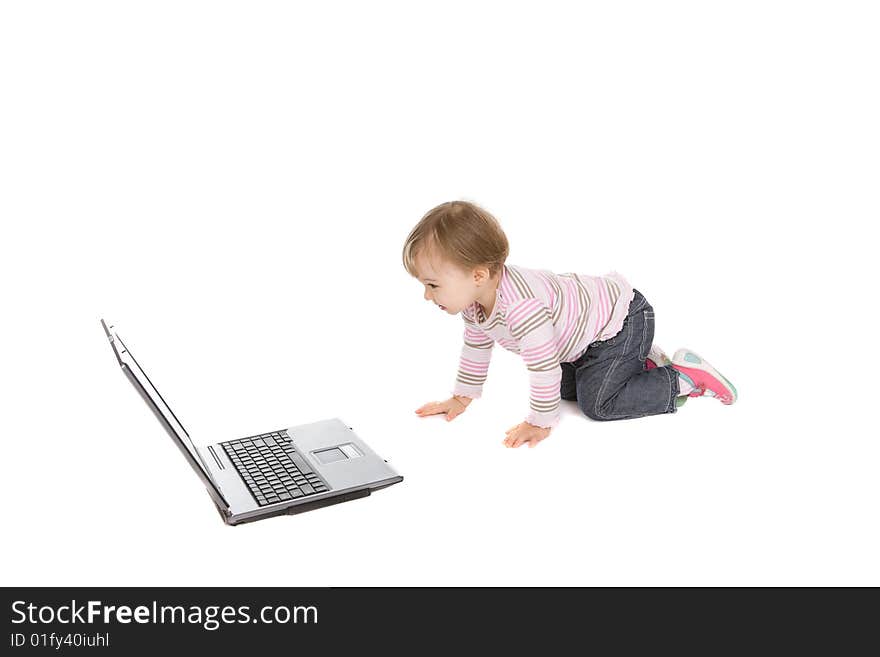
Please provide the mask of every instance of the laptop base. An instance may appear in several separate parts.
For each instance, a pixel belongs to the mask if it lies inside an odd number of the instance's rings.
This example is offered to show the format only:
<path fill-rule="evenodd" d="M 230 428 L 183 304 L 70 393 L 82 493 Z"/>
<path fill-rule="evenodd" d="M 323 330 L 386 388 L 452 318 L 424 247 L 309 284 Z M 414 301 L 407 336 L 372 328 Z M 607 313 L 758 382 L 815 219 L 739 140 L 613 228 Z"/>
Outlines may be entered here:
<path fill-rule="evenodd" d="M 310 502 L 298 504 L 290 507 L 280 509 L 276 511 L 271 511 L 252 517 L 236 521 L 225 516 L 224 512 L 218 508 L 226 523 L 232 525 L 246 524 L 247 523 L 271 517 L 286 515 L 294 515 L 312 510 L 329 506 L 348 501 L 367 497 L 372 493 L 370 488 L 363 489 Z"/>

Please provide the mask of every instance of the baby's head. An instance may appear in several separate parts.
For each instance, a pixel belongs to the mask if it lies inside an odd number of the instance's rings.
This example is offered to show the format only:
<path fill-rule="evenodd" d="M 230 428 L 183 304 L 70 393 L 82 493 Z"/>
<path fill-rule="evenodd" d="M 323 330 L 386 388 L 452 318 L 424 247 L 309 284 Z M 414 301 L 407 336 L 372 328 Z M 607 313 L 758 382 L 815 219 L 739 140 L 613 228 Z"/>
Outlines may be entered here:
<path fill-rule="evenodd" d="M 498 222 L 490 213 L 476 205 L 465 201 L 453 201 L 439 205 L 425 214 L 406 239 L 403 250 L 403 262 L 407 271 L 425 285 L 424 299 L 434 302 L 449 314 L 457 314 L 475 301 L 485 298 L 488 290 L 493 294 L 509 251 L 508 241 Z"/>

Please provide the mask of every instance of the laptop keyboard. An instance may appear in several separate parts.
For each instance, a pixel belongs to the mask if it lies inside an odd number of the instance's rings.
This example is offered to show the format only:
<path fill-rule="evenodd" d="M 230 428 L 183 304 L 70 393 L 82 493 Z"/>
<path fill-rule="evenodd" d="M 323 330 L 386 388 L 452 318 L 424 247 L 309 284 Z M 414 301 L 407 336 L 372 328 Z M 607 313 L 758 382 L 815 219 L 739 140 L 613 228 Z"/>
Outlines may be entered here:
<path fill-rule="evenodd" d="M 220 444 L 245 482 L 258 504 L 262 506 L 293 500 L 328 491 L 327 486 L 295 450 L 285 430 L 273 432 L 226 442 Z"/>

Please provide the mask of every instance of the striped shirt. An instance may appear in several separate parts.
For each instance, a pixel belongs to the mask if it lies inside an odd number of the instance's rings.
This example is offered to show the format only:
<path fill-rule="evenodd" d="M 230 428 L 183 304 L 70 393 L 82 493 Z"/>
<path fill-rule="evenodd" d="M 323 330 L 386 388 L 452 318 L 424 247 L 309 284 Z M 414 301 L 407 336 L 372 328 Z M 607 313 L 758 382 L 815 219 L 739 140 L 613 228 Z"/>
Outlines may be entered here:
<path fill-rule="evenodd" d="M 521 355 L 528 368 L 530 385 L 530 412 L 525 421 L 540 427 L 556 426 L 560 415 L 560 388 L 562 373 L 560 363 L 573 361 L 583 354 L 592 342 L 611 338 L 620 331 L 633 296 L 633 288 L 621 275 L 612 273 L 599 277 L 570 273 L 562 274 L 505 265 L 498 285 L 494 307 L 487 318 L 480 303 L 475 302 L 461 312 L 465 325 L 464 340 L 454 394 L 474 398 L 480 397 L 487 374 L 493 345 L 497 342 L 506 349 Z"/>

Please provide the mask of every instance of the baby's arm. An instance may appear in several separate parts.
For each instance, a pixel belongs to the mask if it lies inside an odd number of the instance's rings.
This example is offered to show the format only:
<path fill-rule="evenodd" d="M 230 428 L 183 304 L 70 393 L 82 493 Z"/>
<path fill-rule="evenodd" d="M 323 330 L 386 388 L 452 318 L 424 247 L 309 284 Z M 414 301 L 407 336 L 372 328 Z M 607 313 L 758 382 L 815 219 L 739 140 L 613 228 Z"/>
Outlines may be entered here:
<path fill-rule="evenodd" d="M 416 410 L 416 414 L 422 417 L 444 413 L 448 422 L 463 413 L 472 400 L 481 396 L 482 386 L 486 378 L 494 340 L 490 337 L 466 321 L 464 336 L 464 340 L 455 387 L 451 398 L 441 402 L 430 402 Z"/>
<path fill-rule="evenodd" d="M 472 324 L 465 321 L 464 342 L 461 352 L 457 377 L 453 392 L 454 395 L 473 399 L 480 398 L 482 391 L 482 387 L 487 377 L 494 342 L 492 338 Z"/>
<path fill-rule="evenodd" d="M 525 421 L 536 427 L 551 428 L 558 423 L 560 412 L 560 389 L 562 373 L 549 309 L 537 299 L 526 299 L 510 310 L 508 314 L 508 325 L 513 336 L 520 341 L 521 355 L 529 370 L 530 390 L 530 412 Z"/>

